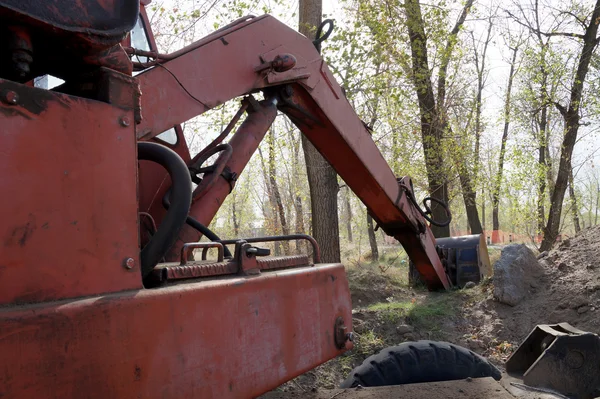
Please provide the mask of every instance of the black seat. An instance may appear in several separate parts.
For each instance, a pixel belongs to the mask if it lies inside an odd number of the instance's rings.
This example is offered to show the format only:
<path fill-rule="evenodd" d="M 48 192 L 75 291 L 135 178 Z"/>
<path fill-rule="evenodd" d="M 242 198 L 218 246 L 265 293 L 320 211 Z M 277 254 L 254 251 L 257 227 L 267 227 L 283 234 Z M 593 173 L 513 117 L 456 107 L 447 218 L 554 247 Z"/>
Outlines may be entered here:
<path fill-rule="evenodd" d="M 28 27 L 38 34 L 46 35 L 50 38 L 57 37 L 68 38 L 74 42 L 67 43 L 54 41 L 55 45 L 63 47 L 72 43 L 92 51 L 109 48 L 120 42 L 135 25 L 139 14 L 139 0 L 88 0 L 84 1 L 70 0 L 0 0 L 0 25 L 16 24 Z"/>

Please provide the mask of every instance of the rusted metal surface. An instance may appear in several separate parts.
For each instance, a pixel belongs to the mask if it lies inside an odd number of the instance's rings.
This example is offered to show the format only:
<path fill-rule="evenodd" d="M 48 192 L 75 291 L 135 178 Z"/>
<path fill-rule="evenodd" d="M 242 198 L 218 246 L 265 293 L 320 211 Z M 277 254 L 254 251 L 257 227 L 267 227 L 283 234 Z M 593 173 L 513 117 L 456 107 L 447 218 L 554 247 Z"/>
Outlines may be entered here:
<path fill-rule="evenodd" d="M 476 378 L 478 379 L 425 383 L 352 389 L 319 390 L 315 392 L 309 391 L 300 394 L 280 392 L 271 392 L 261 396 L 260 399 L 385 399 L 503 399 L 514 399 L 514 396 L 509 393 L 497 382 L 492 378 Z"/>
<path fill-rule="evenodd" d="M 240 273 L 240 261 L 233 259 L 225 261 L 187 261 L 185 265 L 174 263 L 159 264 L 153 272 L 153 277 L 156 282 L 162 283 L 173 280 L 177 280 L 208 277 L 222 276 Z M 307 255 L 293 255 L 291 256 L 257 258 L 252 265 L 256 270 L 256 274 L 261 271 L 268 271 L 301 267 L 310 266 Z"/>
<path fill-rule="evenodd" d="M 193 202 L 198 200 L 209 191 L 219 178 L 232 179 L 230 182 L 231 192 L 237 176 L 228 176 L 232 173 L 226 168 L 233 152 L 233 148 L 228 144 L 220 144 L 208 150 L 194 161 L 188 167 L 192 176 L 192 180 L 198 185 L 193 194 Z M 212 165 L 208 166 L 202 166 L 208 159 L 216 154 L 220 154 Z M 197 175 L 203 172 L 203 178 L 200 179 Z"/>
<path fill-rule="evenodd" d="M 294 234 L 290 235 L 267 236 L 248 238 L 236 239 L 224 240 L 218 241 L 225 245 L 235 244 L 241 240 L 250 243 L 280 242 L 283 241 L 304 240 L 308 241 L 311 245 L 313 249 L 313 255 L 312 253 L 314 263 L 320 263 L 321 259 L 321 254 L 319 245 L 313 237 L 309 235 L 303 234 Z M 203 259 L 205 259 L 205 253 L 203 250 Z"/>
<path fill-rule="evenodd" d="M 350 294 L 344 268 L 340 263 L 261 274 L 257 276 L 222 279 L 95 297 L 14 308 L 0 308 L 0 394 L 7 398 L 80 398 L 83 392 L 87 398 L 250 398 L 261 394 L 343 352 L 335 347 L 333 328 L 337 316 L 351 322 Z M 350 349 L 353 343 L 347 343 L 345 349 Z"/>
<path fill-rule="evenodd" d="M 15 37 L 13 28 L 19 30 L 18 43 L 31 42 L 25 47 L 21 46 L 13 51 L 0 53 L 0 76 L 24 83 L 38 76 L 49 74 L 65 79 L 77 77 L 79 74 L 91 71 L 94 66 L 105 66 L 124 73 L 131 73 L 132 65 L 127 54 L 123 51 L 119 44 L 134 26 L 139 15 L 139 0 L 107 0 L 71 1 L 51 0 L 41 1 L 0 0 L 0 41 L 6 42 L 8 37 Z"/>
<path fill-rule="evenodd" d="M 335 322 L 334 327 L 334 340 L 337 347 L 341 349 L 345 347 L 347 341 L 353 342 L 354 337 L 353 332 L 349 331 L 346 325 L 343 317 L 338 317 Z"/>
<path fill-rule="evenodd" d="M 41 2 L 36 2 L 17 0 L 0 0 L 0 20 L 11 21 L 18 21 L 24 26 L 35 28 L 36 32 L 45 33 L 49 44 L 53 41 L 49 38 L 54 38 L 53 48 L 85 43 L 96 48 L 107 48 L 119 43 L 129 32 L 135 24 L 139 11 L 139 0 L 90 0 L 83 2 L 66 2 L 58 0 L 49 0 Z M 70 40 L 70 42 L 56 40 L 57 37 Z"/>
<path fill-rule="evenodd" d="M 159 283 L 163 283 L 168 281 L 207 277 L 224 276 L 238 273 L 239 267 L 237 262 L 231 261 L 222 262 L 206 261 L 188 261 L 184 266 L 174 263 L 159 264 L 153 271 L 153 280 Z"/>
<path fill-rule="evenodd" d="M 139 265 L 136 146 L 133 127 L 123 127 L 119 121 L 124 117 L 133 118 L 133 111 L 127 111 L 102 103 L 55 93 L 6 81 L 0 79 L 0 92 L 15 92 L 17 102 L 10 105 L 0 102 L 0 148 L 2 148 L 0 190 L 3 196 L 3 205 L 0 209 L 0 281 L 4 282 L 0 291 L 0 304 L 41 302 L 139 288 L 141 284 L 138 269 L 128 270 L 123 267 L 124 259 L 133 258 Z"/>
<path fill-rule="evenodd" d="M 600 392 L 600 339 L 598 335 L 577 329 L 566 323 L 551 325 L 537 325 L 506 363 L 506 369 L 509 374 L 522 376 L 524 384 L 528 386 L 546 388 L 575 399 L 587 399 L 595 397 L 591 394 Z"/>
<path fill-rule="evenodd" d="M 77 80 L 65 83 L 60 86 L 60 92 L 80 97 L 101 101 L 123 109 L 132 109 L 136 112 L 133 119 L 125 115 L 121 120 L 121 124 L 127 127 L 139 119 L 141 114 L 140 105 L 140 93 L 136 79 L 128 75 L 106 67 L 100 67 L 92 72 L 80 75 Z"/>
<path fill-rule="evenodd" d="M 263 59 L 264 63 L 259 66 L 255 68 L 255 72 L 264 72 L 268 75 L 268 71 L 271 71 L 279 73 L 287 71 L 291 69 L 296 65 L 297 61 L 295 57 L 291 54 L 278 54 L 274 59 L 270 61 L 266 61 Z"/>
<path fill-rule="evenodd" d="M 167 56 L 172 60 L 164 63 L 165 68 L 154 68 L 138 75 L 142 92 L 145 93 L 142 106 L 157 111 L 143 120 L 137 131 L 138 138 L 148 138 L 161 132 L 172 126 L 185 121 L 233 98 L 241 96 L 263 86 L 262 79 L 255 73 L 254 68 L 262 64 L 259 57 L 265 53 L 265 46 L 270 47 L 275 37 L 281 34 L 285 36 L 281 40 L 297 38 L 298 34 L 273 18 L 266 16 L 251 19 L 211 34 L 187 47 Z M 264 45 L 260 44 L 261 39 L 267 40 Z M 227 74 L 223 73 L 226 65 Z M 264 21 L 270 26 L 265 26 Z"/>
<path fill-rule="evenodd" d="M 180 263 L 181 266 L 185 266 L 190 256 L 190 251 L 197 249 L 204 249 L 217 248 L 218 252 L 218 258 L 217 262 L 223 262 L 224 255 L 224 251 L 223 244 L 216 242 L 198 242 L 194 243 L 188 243 L 184 245 L 181 250 Z"/>
<path fill-rule="evenodd" d="M 288 256 L 272 257 L 258 258 L 257 260 L 258 266 L 260 270 L 270 270 L 288 268 L 304 266 L 309 266 L 310 262 L 307 255 L 292 255 Z"/>
<path fill-rule="evenodd" d="M 202 156 L 208 151 L 217 146 L 228 136 L 240 119 L 246 111 L 249 105 L 249 101 L 242 101 L 242 104 L 234 116 L 230 121 L 223 131 L 208 145 L 195 156 L 190 163 L 191 164 L 196 163 L 198 159 Z"/>
<path fill-rule="evenodd" d="M 8 45 L 11 54 L 9 71 L 12 72 L 7 76 L 12 77 L 16 77 L 16 79 L 25 79 L 31 72 L 31 65 L 33 61 L 33 50 L 30 33 L 21 26 L 9 26 L 8 28 L 9 36 Z"/>

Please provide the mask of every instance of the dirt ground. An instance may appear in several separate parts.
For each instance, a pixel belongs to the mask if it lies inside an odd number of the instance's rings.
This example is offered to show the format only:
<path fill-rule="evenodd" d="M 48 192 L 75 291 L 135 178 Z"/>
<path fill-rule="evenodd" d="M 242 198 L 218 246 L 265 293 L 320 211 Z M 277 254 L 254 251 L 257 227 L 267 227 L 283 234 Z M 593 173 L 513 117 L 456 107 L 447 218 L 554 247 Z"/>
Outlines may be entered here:
<path fill-rule="evenodd" d="M 336 389 L 353 368 L 361 364 L 364 359 L 386 347 L 420 339 L 442 340 L 464 346 L 487 357 L 500 367 L 535 325 L 565 322 L 585 331 L 600 333 L 600 226 L 584 230 L 575 237 L 564 241 L 548 253 L 540 254 L 539 262 L 543 269 L 543 277 L 530 280 L 528 295 L 514 307 L 500 303 L 493 297 L 494 285 L 493 277 L 472 288 L 443 293 L 432 293 L 407 286 L 406 262 L 393 264 L 385 255 L 378 263 L 357 263 L 347 268 L 354 309 L 353 314 L 354 330 L 358 338 L 353 350 L 279 387 L 279 391 L 292 391 L 300 394 L 313 391 L 319 388 Z M 489 248 L 492 262 L 498 258 L 500 249 Z"/>

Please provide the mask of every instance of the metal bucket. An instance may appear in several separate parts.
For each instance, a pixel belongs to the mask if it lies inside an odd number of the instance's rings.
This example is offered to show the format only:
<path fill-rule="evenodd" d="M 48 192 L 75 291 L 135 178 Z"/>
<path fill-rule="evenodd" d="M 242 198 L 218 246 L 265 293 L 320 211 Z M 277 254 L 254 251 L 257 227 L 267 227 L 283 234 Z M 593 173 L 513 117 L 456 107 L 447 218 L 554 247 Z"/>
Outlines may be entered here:
<path fill-rule="evenodd" d="M 594 398 L 600 391 L 600 337 L 596 334 L 579 330 L 566 323 L 550 325 L 537 325 L 519 347 L 506 362 L 506 370 L 509 374 L 523 378 L 524 384 L 534 387 L 549 389 L 574 399 L 583 399 Z"/>
<path fill-rule="evenodd" d="M 440 238 L 436 240 L 436 246 L 441 259 L 453 284 L 462 288 L 469 281 L 479 283 L 483 278 L 492 275 L 492 269 L 484 234 L 478 234 L 456 237 Z"/>

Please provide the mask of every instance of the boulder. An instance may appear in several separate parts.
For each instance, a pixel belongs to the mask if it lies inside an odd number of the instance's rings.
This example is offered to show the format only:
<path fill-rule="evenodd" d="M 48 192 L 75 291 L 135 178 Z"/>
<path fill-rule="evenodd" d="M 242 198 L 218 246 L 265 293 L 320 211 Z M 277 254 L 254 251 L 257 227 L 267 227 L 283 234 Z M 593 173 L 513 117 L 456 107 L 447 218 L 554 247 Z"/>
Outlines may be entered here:
<path fill-rule="evenodd" d="M 538 282 L 536 280 L 540 278 L 544 275 L 544 271 L 532 250 L 525 245 L 521 244 L 510 244 L 502 249 L 500 258 L 494 265 L 494 297 L 500 302 L 512 306 L 514 306 L 521 302 L 529 293 L 530 287 Z"/>
<path fill-rule="evenodd" d="M 412 326 L 408 325 L 400 325 L 396 327 L 397 332 L 401 335 L 413 332 L 414 330 L 414 328 Z"/>

